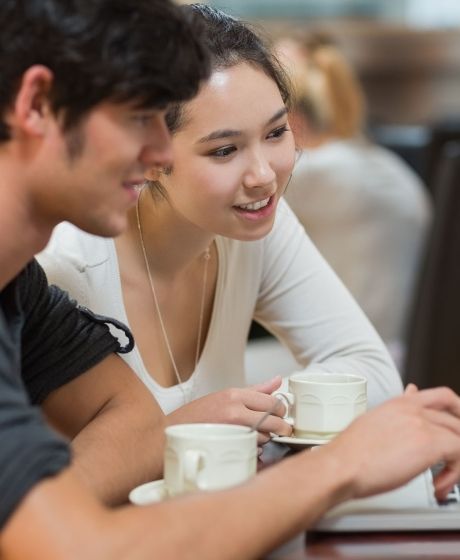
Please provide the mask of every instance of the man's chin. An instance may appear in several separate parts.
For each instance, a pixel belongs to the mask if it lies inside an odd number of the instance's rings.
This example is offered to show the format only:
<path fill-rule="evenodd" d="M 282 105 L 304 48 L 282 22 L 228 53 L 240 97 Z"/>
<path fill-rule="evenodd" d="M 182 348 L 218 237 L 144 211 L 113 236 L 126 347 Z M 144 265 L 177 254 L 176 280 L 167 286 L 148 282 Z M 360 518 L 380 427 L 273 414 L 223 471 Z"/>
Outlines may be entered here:
<path fill-rule="evenodd" d="M 86 232 L 95 235 L 109 238 L 118 236 L 126 230 L 128 225 L 127 214 L 110 219 L 105 219 L 94 220 L 90 222 L 87 221 L 73 224 Z"/>

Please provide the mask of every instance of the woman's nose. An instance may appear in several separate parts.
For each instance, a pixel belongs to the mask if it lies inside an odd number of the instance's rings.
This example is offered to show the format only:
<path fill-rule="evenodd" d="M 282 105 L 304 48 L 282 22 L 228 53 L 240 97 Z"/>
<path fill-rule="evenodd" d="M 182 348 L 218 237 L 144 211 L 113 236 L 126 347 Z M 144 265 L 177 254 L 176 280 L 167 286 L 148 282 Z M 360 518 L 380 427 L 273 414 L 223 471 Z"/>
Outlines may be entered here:
<path fill-rule="evenodd" d="M 264 155 L 259 153 L 254 155 L 251 160 L 245 173 L 243 182 L 244 186 L 248 188 L 263 187 L 274 182 L 276 178 L 276 175 L 269 160 Z"/>

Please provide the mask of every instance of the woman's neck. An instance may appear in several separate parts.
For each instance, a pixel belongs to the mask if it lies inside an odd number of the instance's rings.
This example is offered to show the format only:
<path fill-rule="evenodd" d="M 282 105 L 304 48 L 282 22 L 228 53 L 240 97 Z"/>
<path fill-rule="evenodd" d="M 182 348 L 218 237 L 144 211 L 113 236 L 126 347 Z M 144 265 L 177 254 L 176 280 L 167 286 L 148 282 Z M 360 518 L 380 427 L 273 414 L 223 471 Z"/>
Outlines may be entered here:
<path fill-rule="evenodd" d="M 174 210 L 166 200 L 154 200 L 149 191 L 145 188 L 139 198 L 137 207 L 132 210 L 128 217 L 129 224 L 125 233 L 116 242 L 118 252 L 124 248 L 123 255 L 131 260 L 144 261 L 143 248 L 145 249 L 151 269 L 158 276 L 174 278 L 195 264 L 212 243 L 214 236 L 204 232 L 183 219 Z"/>

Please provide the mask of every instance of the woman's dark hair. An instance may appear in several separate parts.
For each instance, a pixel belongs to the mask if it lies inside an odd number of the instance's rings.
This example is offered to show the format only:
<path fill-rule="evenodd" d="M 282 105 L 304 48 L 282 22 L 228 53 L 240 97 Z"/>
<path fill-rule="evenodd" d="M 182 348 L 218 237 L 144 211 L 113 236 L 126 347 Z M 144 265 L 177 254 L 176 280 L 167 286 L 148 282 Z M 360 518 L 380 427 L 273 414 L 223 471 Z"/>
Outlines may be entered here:
<path fill-rule="evenodd" d="M 91 108 L 102 101 L 131 102 L 140 108 L 161 108 L 170 103 L 189 99 L 197 92 L 200 82 L 209 75 L 209 60 L 200 38 L 201 31 L 193 13 L 181 10 L 169 0 L 0 0 L 1 31 L 0 36 L 0 142 L 10 139 L 10 130 L 4 121 L 6 111 L 11 107 L 25 71 L 35 64 L 45 65 L 55 74 L 49 100 L 55 113 L 62 112 L 64 131 L 73 128 Z"/>
<path fill-rule="evenodd" d="M 289 81 L 285 72 L 268 45 L 250 26 L 215 8 L 202 4 L 183 5 L 181 9 L 184 14 L 193 14 L 202 24 L 201 38 L 208 50 L 211 60 L 211 71 L 229 68 L 240 63 L 248 63 L 261 70 L 277 84 L 284 103 L 289 107 L 291 103 L 291 93 Z M 166 119 L 170 131 L 174 132 L 183 125 L 185 118 L 183 103 L 173 104 L 168 112 Z"/>

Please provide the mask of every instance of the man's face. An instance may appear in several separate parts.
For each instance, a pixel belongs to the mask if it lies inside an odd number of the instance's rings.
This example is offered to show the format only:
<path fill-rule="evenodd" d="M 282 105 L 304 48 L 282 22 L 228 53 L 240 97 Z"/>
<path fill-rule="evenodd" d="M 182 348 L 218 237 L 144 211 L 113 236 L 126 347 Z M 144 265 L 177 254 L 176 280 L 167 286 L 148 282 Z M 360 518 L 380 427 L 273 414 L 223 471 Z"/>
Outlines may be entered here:
<path fill-rule="evenodd" d="M 103 103 L 92 110 L 76 130 L 64 134 L 56 121 L 44 151 L 47 160 L 42 160 L 43 173 L 38 191 L 41 216 L 53 223 L 66 220 L 91 233 L 106 236 L 112 236 L 121 233 L 127 225 L 127 211 L 136 203 L 138 192 L 135 187 L 143 182 L 145 171 L 155 166 L 166 166 L 171 164 L 171 154 L 170 137 L 164 121 L 165 111 L 155 110 L 134 109 L 128 105 Z"/>

